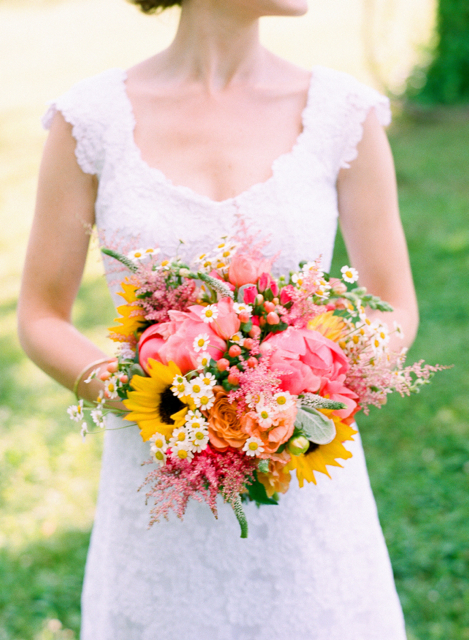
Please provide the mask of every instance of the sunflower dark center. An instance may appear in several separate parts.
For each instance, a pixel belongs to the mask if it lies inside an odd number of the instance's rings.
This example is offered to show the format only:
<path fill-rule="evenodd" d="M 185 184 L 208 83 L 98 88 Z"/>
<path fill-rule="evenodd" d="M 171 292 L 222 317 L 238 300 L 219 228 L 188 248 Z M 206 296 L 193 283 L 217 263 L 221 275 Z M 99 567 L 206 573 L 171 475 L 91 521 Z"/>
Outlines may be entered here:
<path fill-rule="evenodd" d="M 319 448 L 319 445 L 316 443 L 310 442 L 309 445 L 308 449 L 306 452 L 306 454 L 308 454 L 314 451 Z"/>
<path fill-rule="evenodd" d="M 161 393 L 161 396 L 159 410 L 160 417 L 162 422 L 166 424 L 171 425 L 175 423 L 171 416 L 181 410 L 185 406 L 183 402 L 177 397 L 172 393 L 170 385 Z"/>

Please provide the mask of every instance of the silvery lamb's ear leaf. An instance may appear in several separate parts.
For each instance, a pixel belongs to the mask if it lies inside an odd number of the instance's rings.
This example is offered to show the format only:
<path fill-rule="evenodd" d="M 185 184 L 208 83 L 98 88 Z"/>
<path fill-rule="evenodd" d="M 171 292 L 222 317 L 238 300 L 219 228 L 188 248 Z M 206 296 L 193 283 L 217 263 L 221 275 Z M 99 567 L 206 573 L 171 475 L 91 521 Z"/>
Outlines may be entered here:
<path fill-rule="evenodd" d="M 335 425 L 332 419 L 328 418 L 315 409 L 309 408 L 308 409 L 298 408 L 295 426 L 301 430 L 305 437 L 313 443 L 321 445 L 329 444 L 334 438 L 336 434 L 336 430 Z"/>
<path fill-rule="evenodd" d="M 255 285 L 251 283 L 249 283 L 242 285 L 239 289 L 237 295 L 237 302 L 240 303 L 244 303 L 244 291 L 246 288 L 255 286 Z"/>

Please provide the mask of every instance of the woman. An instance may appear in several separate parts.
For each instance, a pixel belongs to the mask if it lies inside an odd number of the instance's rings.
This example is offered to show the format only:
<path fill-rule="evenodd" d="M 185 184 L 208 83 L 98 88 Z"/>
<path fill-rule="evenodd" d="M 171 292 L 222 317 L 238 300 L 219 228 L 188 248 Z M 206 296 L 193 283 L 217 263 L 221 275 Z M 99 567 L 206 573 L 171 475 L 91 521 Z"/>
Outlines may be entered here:
<path fill-rule="evenodd" d="M 382 125 L 390 121 L 387 99 L 343 73 L 317 66 L 310 73 L 270 54 L 259 44 L 258 19 L 266 15 L 303 15 L 307 9 L 306 0 L 183 0 L 179 30 L 170 48 L 125 72 L 116 68 L 82 82 L 52 104 L 44 122 L 50 131 L 41 168 L 36 215 L 29 246 L 19 310 L 21 340 L 26 352 L 43 369 L 70 390 L 78 378 L 78 394 L 91 402 L 102 388 L 99 379 L 85 385 L 86 374 L 104 355 L 71 325 L 70 312 L 80 283 L 88 245 L 87 226 L 95 224 L 106 235 L 159 247 L 172 256 L 183 238 L 183 250 L 189 258 L 230 230 L 239 212 L 272 234 L 271 253 L 282 250 L 278 265 L 284 271 L 321 254 L 326 271 L 330 264 L 338 212 L 351 262 L 359 271 L 361 284 L 391 303 L 395 310 L 386 321 L 398 320 L 410 345 L 417 328 L 417 309 L 404 237 L 399 219 L 393 163 Z M 354 457 L 339 470 L 300 491 L 292 488 L 275 508 L 248 506 L 250 539 L 240 541 L 230 507 L 222 508 L 217 523 L 205 504 L 191 503 L 183 523 L 174 518 L 147 529 L 148 512 L 143 497 L 135 492 L 146 474 L 139 465 L 148 455 L 136 430 L 107 431 L 97 513 L 87 564 L 83 597 L 82 640 L 324 640 L 404 640 L 404 623 L 358 437 L 349 447 Z M 146 12 L 177 3 L 172 0 L 135 0 Z"/>

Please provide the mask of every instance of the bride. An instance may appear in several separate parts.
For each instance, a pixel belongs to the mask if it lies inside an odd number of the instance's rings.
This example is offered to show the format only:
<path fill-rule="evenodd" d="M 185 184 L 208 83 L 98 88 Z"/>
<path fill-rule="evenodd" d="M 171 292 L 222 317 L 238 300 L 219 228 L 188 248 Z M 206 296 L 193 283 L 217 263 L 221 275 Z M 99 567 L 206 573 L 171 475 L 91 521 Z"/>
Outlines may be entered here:
<path fill-rule="evenodd" d="M 84 267 L 91 225 L 130 246 L 160 246 L 165 254 L 174 255 L 182 238 L 187 259 L 231 230 L 238 213 L 271 236 L 270 253 L 282 252 L 277 266 L 285 273 L 303 259 L 322 257 L 324 269 L 329 269 L 338 218 L 351 261 L 360 273 L 360 284 L 392 304 L 394 311 L 385 321 L 399 321 L 409 346 L 415 336 L 418 315 L 404 236 L 399 218 L 393 162 L 383 127 L 390 119 L 388 99 L 344 73 L 318 66 L 309 72 L 278 58 L 259 45 L 259 18 L 268 15 L 296 16 L 307 12 L 306 0 L 183 0 L 178 34 L 169 48 L 129 70 L 113 69 L 81 82 L 53 102 L 43 122 L 50 131 L 41 166 L 36 213 L 28 251 L 19 308 L 19 329 L 24 350 L 44 371 L 88 401 L 96 399 L 103 382 L 83 383 L 94 366 L 106 367 L 104 354 L 72 326 L 70 316 Z M 148 455 L 137 431 L 132 428 L 106 431 L 98 505 L 86 569 L 82 603 L 82 640 L 404 640 L 405 626 L 368 478 L 359 435 L 348 446 L 354 457 L 302 491 L 292 488 L 276 507 L 247 507 L 251 537 L 241 541 L 230 507 L 221 505 L 217 523 L 206 505 L 191 503 L 182 522 L 173 517 L 147 530 L 148 510 L 138 489 L 146 472 L 139 465 Z M 177 4 L 177 0 L 133 0 L 146 12 Z M 113 274 L 108 273 L 109 286 L 117 304 Z M 110 427 L 120 426 L 119 418 L 112 418 Z"/>

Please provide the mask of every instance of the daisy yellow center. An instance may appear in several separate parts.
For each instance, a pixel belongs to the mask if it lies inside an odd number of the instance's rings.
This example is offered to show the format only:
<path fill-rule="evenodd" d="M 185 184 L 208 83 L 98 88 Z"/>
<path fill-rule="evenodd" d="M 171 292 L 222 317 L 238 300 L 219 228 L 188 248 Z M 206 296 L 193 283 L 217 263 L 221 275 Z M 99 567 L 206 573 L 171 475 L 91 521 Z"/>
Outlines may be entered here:
<path fill-rule="evenodd" d="M 203 339 L 199 339 L 197 343 L 198 347 L 203 347 L 205 344 L 205 340 Z"/>
<path fill-rule="evenodd" d="M 210 267 L 211 266 L 211 262 L 210 261 L 206 261 L 203 266 L 206 268 Z"/>
<path fill-rule="evenodd" d="M 196 384 L 193 387 L 193 391 L 194 393 L 198 393 L 202 390 L 201 389 L 200 385 Z"/>
<path fill-rule="evenodd" d="M 200 398 L 200 401 L 201 405 L 207 405 L 209 402 L 209 398 L 206 396 L 204 396 Z"/>
<path fill-rule="evenodd" d="M 146 253 L 150 254 L 153 253 L 153 249 L 148 249 L 147 248 Z"/>
<path fill-rule="evenodd" d="M 255 442 L 251 442 L 250 444 L 249 442 L 248 448 L 252 451 L 253 451 L 257 450 L 259 445 Z"/>
<path fill-rule="evenodd" d="M 379 334 L 382 340 L 383 339 L 384 341 L 385 337 L 385 333 L 384 332 L 380 332 L 380 334 Z"/>
<path fill-rule="evenodd" d="M 159 448 L 162 448 L 164 445 L 163 439 L 159 438 L 155 440 L 155 446 Z"/>
<path fill-rule="evenodd" d="M 380 345 L 380 341 L 377 339 L 375 339 L 374 342 L 375 347 L 378 347 Z"/>
<path fill-rule="evenodd" d="M 108 390 L 111 392 L 113 392 L 115 389 L 115 385 L 112 383 L 111 382 L 108 386 Z"/>
<path fill-rule="evenodd" d="M 359 337 L 355 335 L 352 339 L 353 339 L 354 344 L 358 344 L 359 340 Z"/>
<path fill-rule="evenodd" d="M 165 260 L 161 262 L 161 266 L 163 266 L 163 267 L 168 265 L 169 263 L 169 261 L 167 260 Z"/>
<path fill-rule="evenodd" d="M 260 413 L 262 419 L 266 419 L 270 416 L 269 415 L 267 411 L 262 411 L 261 414 Z"/>
<path fill-rule="evenodd" d="M 349 270 L 345 272 L 345 274 L 348 278 L 352 278 L 353 276 L 352 272 Z"/>
<path fill-rule="evenodd" d="M 281 396 L 277 398 L 277 404 L 282 405 L 286 404 L 286 398 L 282 396 Z"/>
<path fill-rule="evenodd" d="M 213 311 L 211 309 L 207 309 L 205 312 L 205 316 L 209 318 L 213 316 Z"/>
<path fill-rule="evenodd" d="M 230 256 L 230 251 L 228 250 L 226 251 L 224 251 L 222 255 L 223 255 L 224 259 L 225 258 Z"/>
<path fill-rule="evenodd" d="M 163 452 L 159 451 L 158 451 L 156 452 L 155 453 L 155 458 L 161 461 L 162 460 L 164 460 L 164 456 Z"/>
<path fill-rule="evenodd" d="M 203 378 L 203 384 L 207 385 L 208 387 L 211 383 L 211 379 L 207 377 Z"/>
<path fill-rule="evenodd" d="M 186 450 L 182 449 L 181 449 L 177 452 L 177 456 L 181 459 L 185 459 L 188 457 L 188 453 Z"/>
<path fill-rule="evenodd" d="M 177 440 L 182 442 L 184 441 L 186 437 L 184 432 L 182 432 L 178 434 L 177 439 Z"/>
<path fill-rule="evenodd" d="M 138 258 L 142 257 L 142 253 L 140 252 L 136 252 L 134 255 L 134 257 Z"/>
<path fill-rule="evenodd" d="M 195 434 L 195 438 L 198 440 L 203 440 L 204 438 L 204 434 L 200 431 L 199 431 Z"/>

